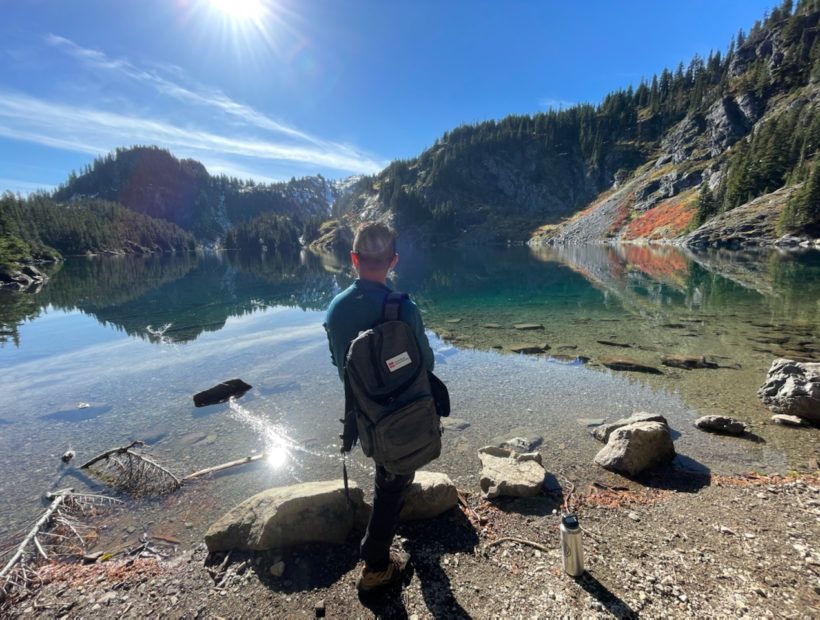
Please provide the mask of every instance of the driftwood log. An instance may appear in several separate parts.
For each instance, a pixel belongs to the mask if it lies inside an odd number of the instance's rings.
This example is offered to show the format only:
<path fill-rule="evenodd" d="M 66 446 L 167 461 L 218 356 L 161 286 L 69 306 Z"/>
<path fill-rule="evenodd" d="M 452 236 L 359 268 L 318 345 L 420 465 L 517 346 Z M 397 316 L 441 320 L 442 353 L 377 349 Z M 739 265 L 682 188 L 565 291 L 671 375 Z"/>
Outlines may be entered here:
<path fill-rule="evenodd" d="M 37 534 L 48 524 L 54 514 L 60 507 L 68 496 L 73 492 L 73 489 L 69 488 L 53 493 L 46 494 L 47 499 L 51 499 L 51 503 L 35 524 L 21 543 L 14 554 L 11 558 L 0 571 L 0 579 L 4 579 L 8 576 L 24 555 L 27 546 L 34 540 L 39 552 L 45 557 L 47 557 L 40 544 L 36 539 Z"/>
<path fill-rule="evenodd" d="M 193 398 L 195 406 L 199 407 L 226 402 L 232 397 L 239 398 L 252 388 L 252 386 L 237 378 L 223 382 L 207 390 L 195 394 Z"/>

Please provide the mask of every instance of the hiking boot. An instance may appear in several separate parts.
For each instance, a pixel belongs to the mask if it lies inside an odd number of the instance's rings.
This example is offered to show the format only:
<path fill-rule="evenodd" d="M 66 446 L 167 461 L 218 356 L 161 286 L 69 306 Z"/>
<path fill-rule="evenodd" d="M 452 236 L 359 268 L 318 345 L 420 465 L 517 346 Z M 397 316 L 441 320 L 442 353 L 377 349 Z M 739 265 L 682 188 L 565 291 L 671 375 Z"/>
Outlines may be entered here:
<path fill-rule="evenodd" d="M 380 571 L 374 571 L 364 566 L 360 577 L 357 582 L 357 587 L 360 592 L 369 592 L 394 585 L 398 583 L 402 580 L 406 566 L 409 560 L 409 555 L 402 553 L 391 551 L 389 563 L 385 569 Z"/>

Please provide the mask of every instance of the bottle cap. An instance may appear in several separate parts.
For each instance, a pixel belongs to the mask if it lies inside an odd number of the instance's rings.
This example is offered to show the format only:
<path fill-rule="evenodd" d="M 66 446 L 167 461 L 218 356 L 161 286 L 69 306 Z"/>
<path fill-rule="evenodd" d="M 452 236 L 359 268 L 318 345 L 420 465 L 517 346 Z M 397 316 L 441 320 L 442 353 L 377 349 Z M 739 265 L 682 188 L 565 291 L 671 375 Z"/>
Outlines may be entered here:
<path fill-rule="evenodd" d="M 562 524 L 568 529 L 579 529 L 580 527 L 577 517 L 573 514 L 566 514 L 562 516 Z"/>

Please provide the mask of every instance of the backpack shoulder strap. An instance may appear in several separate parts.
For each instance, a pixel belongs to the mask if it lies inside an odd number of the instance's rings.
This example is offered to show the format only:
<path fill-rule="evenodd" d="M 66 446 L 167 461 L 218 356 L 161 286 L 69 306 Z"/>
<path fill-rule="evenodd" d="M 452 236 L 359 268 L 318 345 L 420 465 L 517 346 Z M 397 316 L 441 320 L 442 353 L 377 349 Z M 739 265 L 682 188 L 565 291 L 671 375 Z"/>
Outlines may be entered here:
<path fill-rule="evenodd" d="M 400 307 L 403 300 L 410 297 L 405 293 L 397 292 L 390 292 L 387 296 L 384 303 L 383 318 L 383 322 L 392 321 L 399 321 Z"/>

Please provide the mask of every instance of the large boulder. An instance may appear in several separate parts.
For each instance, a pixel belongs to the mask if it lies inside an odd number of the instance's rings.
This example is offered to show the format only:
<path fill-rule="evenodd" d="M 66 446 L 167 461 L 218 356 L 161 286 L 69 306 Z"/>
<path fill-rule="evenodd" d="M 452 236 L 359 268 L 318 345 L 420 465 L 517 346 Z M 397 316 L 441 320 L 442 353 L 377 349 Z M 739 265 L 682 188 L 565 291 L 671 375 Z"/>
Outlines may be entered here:
<path fill-rule="evenodd" d="M 364 501 L 362 490 L 351 480 L 349 486 L 351 505 L 347 502 L 343 480 L 306 483 L 268 489 L 246 500 L 231 510 L 212 525 L 204 537 L 209 551 L 284 549 L 308 543 L 340 544 L 344 542 L 350 531 L 370 510 Z"/>
<path fill-rule="evenodd" d="M 508 449 L 492 446 L 487 446 L 479 449 L 478 454 L 482 467 L 480 478 L 480 487 L 485 498 L 493 498 L 501 496 L 524 497 L 537 495 L 541 490 L 546 473 L 541 460 L 541 455 L 537 453 L 526 453 L 520 454 Z"/>
<path fill-rule="evenodd" d="M 820 363 L 814 362 L 799 362 L 784 358 L 780 358 L 773 361 L 764 384 L 758 389 L 758 396 L 771 410 L 778 414 L 793 415 L 816 423 L 820 421 Z"/>
<path fill-rule="evenodd" d="M 619 428 L 632 424 L 643 422 L 658 422 L 668 427 L 668 423 L 665 417 L 659 414 L 654 414 L 646 412 L 637 412 L 632 414 L 629 418 L 623 418 L 611 423 L 600 425 L 592 430 L 592 435 L 598 440 L 604 443 L 607 443 L 612 433 Z"/>
<path fill-rule="evenodd" d="M 674 458 L 675 454 L 674 446 L 668 426 L 659 422 L 639 422 L 623 426 L 613 431 L 609 437 L 607 444 L 594 458 L 595 463 L 607 469 L 632 476 L 636 475 L 648 468 L 668 463 Z"/>
<path fill-rule="evenodd" d="M 410 520 L 429 519 L 437 516 L 458 505 L 458 492 L 456 486 L 446 474 L 434 472 L 417 471 L 413 481 L 407 493 L 404 506 L 400 514 L 400 519 L 404 521 Z"/>

